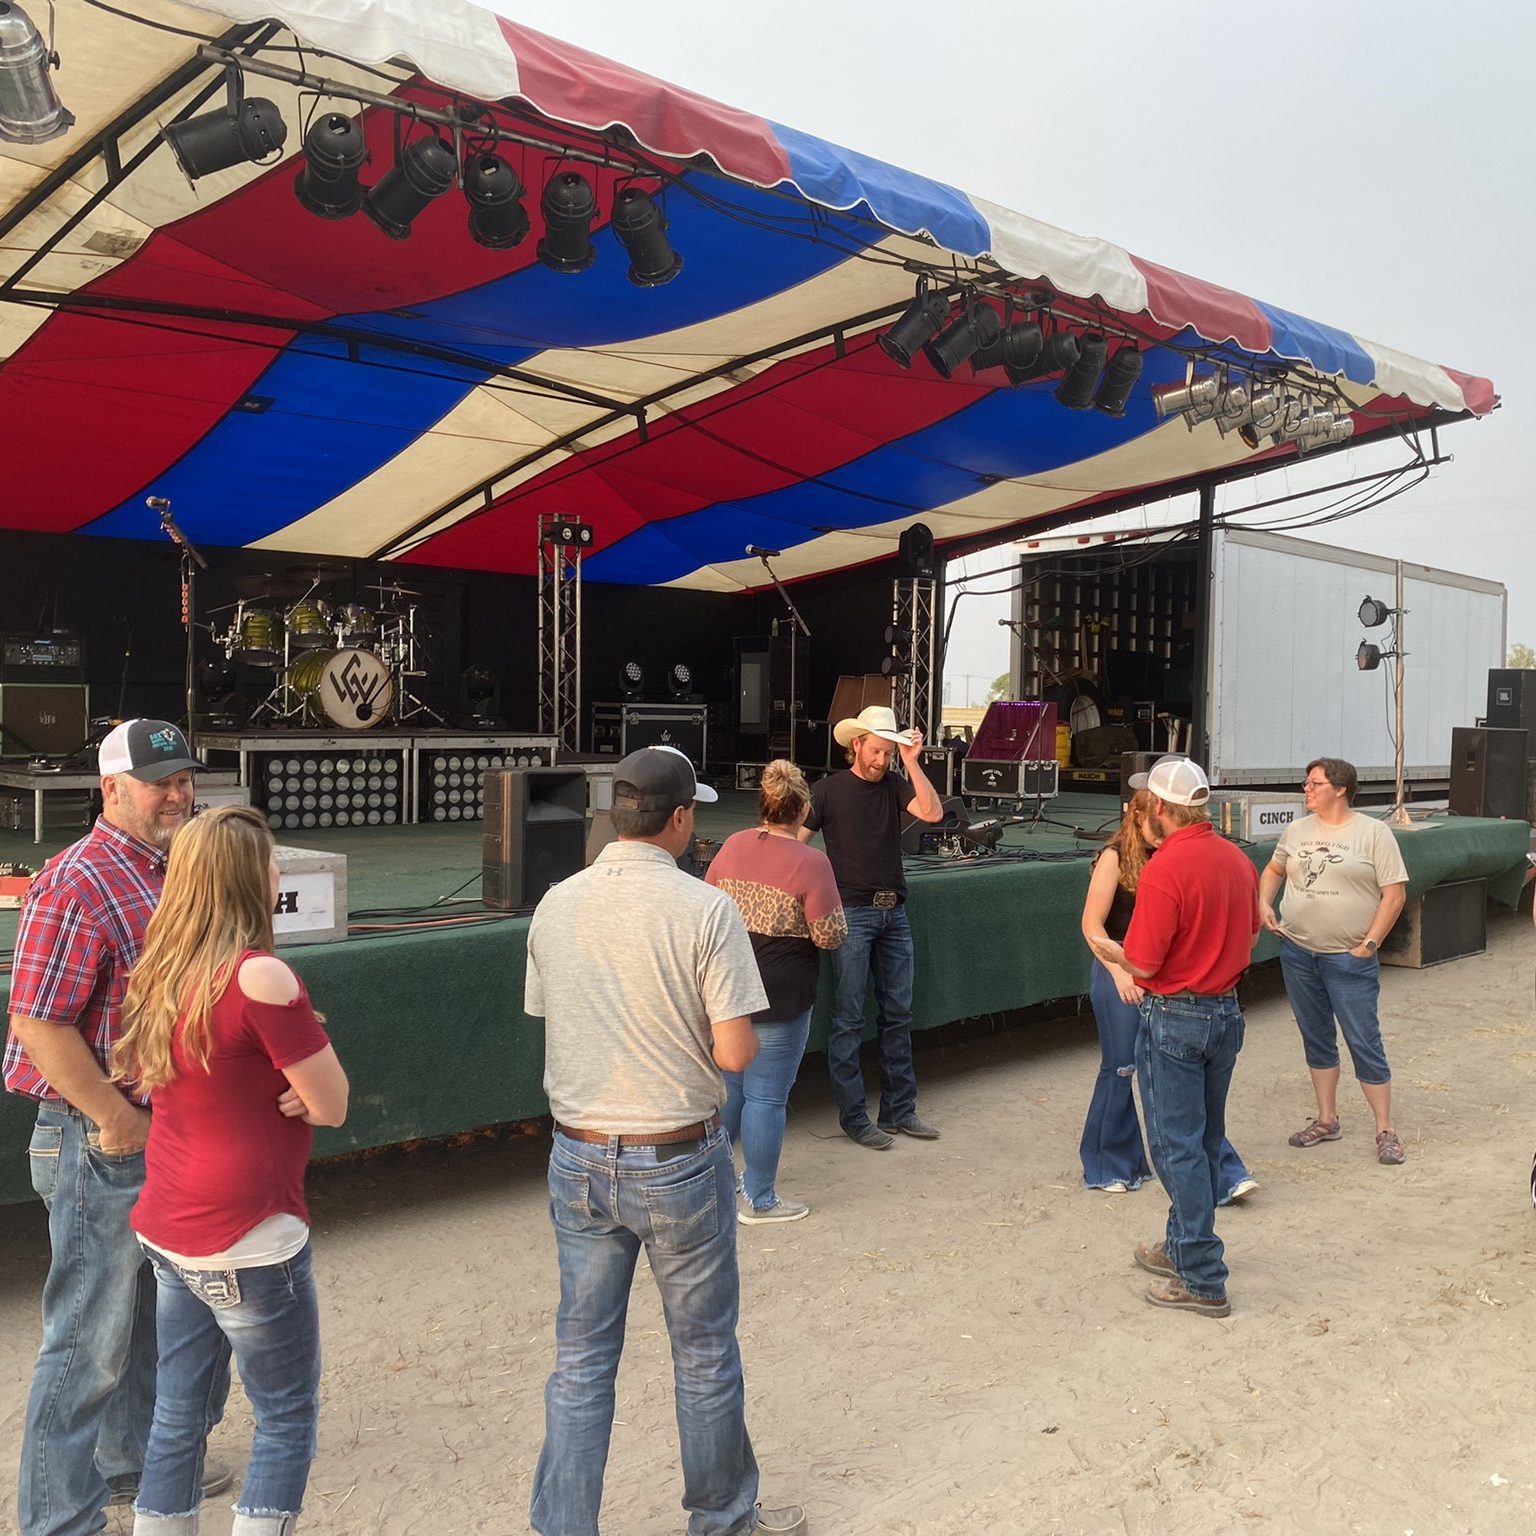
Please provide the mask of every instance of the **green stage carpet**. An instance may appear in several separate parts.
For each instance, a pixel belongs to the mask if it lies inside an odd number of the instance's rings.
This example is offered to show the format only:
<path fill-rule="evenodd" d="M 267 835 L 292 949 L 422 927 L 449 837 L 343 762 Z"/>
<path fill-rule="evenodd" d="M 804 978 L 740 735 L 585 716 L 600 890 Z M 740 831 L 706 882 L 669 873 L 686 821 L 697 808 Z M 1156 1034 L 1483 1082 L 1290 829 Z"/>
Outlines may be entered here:
<path fill-rule="evenodd" d="M 316 1155 L 328 1155 L 544 1115 L 542 1025 L 521 1013 L 526 918 L 507 918 L 483 925 L 394 932 L 283 952 L 306 981 L 352 1080 L 351 1113 L 345 1128 L 317 1132 Z M 1082 994 L 1089 983 L 1089 957 L 1078 930 L 1091 853 L 1119 820 L 1113 797 L 1064 794 L 1046 807 L 1053 824 L 1010 828 L 999 855 L 974 861 L 926 857 L 909 861 L 910 910 L 917 958 L 916 1023 L 920 1029 Z M 459 823 L 305 833 L 303 846 L 347 853 L 351 913 L 428 905 L 457 891 L 462 901 L 434 914 L 479 913 L 480 827 Z M 1441 817 L 1399 835 L 1410 877 L 1410 897 L 1435 884 L 1486 875 L 1491 898 L 1509 907 L 1519 899 L 1531 831 L 1525 823 Z M 25 1152 L 33 1113 L 29 1103 L 0 1095 L 0 1203 L 30 1198 Z M 699 834 L 718 839 L 754 820 L 755 796 L 729 791 L 698 817 Z M 35 864 L 79 833 L 58 835 L 36 850 L 26 834 L 0 833 L 0 861 L 15 858 Z M 14 944 L 16 913 L 0 911 L 0 951 Z M 826 975 L 811 1048 L 825 1040 Z M 1267 935 L 1254 954 L 1257 961 L 1273 959 L 1276 943 Z M 1246 849 L 1261 868 L 1272 843 Z"/>

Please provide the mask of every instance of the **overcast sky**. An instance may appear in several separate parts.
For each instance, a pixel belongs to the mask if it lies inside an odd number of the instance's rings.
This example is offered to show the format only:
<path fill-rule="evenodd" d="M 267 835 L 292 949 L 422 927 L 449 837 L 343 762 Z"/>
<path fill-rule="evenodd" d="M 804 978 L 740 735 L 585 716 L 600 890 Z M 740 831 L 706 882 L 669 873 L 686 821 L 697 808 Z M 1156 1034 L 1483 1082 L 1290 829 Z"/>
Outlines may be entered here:
<path fill-rule="evenodd" d="M 1046 6 L 1030 0 L 950 11 L 905 0 L 780 0 L 762 5 L 686 0 L 494 0 L 518 20 L 727 102 L 950 183 L 1028 214 L 1402 350 L 1492 379 L 1505 404 L 1492 418 L 1446 429 L 1440 448 L 1456 457 L 1414 492 L 1320 533 L 1332 543 L 1504 581 L 1510 591 L 1509 639 L 1536 644 L 1536 424 L 1528 414 L 1536 371 L 1531 270 L 1536 257 L 1536 8 L 1517 0 L 1464 0 L 1455 7 L 1415 0 L 1252 7 L 1213 0 L 1126 0 Z M 1004 601 L 963 603 L 947 668 L 955 697 L 1007 666 Z M 1328 472 L 1344 479 L 1392 463 L 1401 451 L 1375 447 L 1329 458 Z"/>

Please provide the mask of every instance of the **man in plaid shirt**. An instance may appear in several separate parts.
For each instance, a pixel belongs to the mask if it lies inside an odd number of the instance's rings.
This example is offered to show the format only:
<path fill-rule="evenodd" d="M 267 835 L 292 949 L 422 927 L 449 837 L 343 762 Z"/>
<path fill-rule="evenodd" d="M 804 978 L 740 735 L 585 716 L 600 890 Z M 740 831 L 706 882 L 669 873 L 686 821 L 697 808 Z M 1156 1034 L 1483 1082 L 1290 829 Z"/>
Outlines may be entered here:
<path fill-rule="evenodd" d="M 130 1502 L 137 1488 L 153 1407 L 155 1356 L 153 1280 L 127 1220 L 143 1182 L 150 1117 L 143 1098 L 110 1081 L 110 1053 L 120 1034 L 127 977 L 162 889 L 168 844 L 192 811 L 195 760 L 181 731 L 169 722 L 139 719 L 114 728 L 98 750 L 104 811 L 88 835 L 49 861 L 29 890 L 16 944 L 4 1069 L 6 1090 L 37 1101 L 37 1122 L 30 1147 L 33 1184 L 49 1211 L 52 1259 L 43 1297 L 43 1336 L 24 1423 L 17 1505 L 22 1536 L 82 1536 L 103 1529 L 107 1502 Z"/>

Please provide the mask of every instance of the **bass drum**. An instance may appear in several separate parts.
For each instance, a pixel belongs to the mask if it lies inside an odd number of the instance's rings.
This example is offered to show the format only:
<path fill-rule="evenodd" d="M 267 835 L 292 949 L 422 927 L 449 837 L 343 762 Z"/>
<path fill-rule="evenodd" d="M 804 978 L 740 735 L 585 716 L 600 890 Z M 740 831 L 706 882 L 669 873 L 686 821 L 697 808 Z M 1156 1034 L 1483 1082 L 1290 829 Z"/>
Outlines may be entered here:
<path fill-rule="evenodd" d="M 311 651 L 290 666 L 287 676 L 288 686 L 297 697 L 311 723 L 352 730 L 377 726 L 391 715 L 394 701 L 394 683 L 387 664 L 373 651 L 350 649 Z"/>

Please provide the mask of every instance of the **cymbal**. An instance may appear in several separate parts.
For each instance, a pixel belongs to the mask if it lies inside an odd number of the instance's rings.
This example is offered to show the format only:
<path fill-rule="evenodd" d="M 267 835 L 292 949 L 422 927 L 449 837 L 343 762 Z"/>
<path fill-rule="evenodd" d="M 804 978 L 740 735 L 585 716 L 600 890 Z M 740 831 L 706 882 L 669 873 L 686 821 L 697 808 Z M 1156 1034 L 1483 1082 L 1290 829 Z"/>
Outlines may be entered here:
<path fill-rule="evenodd" d="M 420 590 L 407 588 L 393 584 L 379 583 L 369 583 L 367 589 L 398 596 L 422 596 Z"/>
<path fill-rule="evenodd" d="M 304 584 L 288 576 L 282 576 L 271 573 L 261 573 L 238 577 L 235 582 L 235 590 L 248 598 L 284 599 L 298 596 L 304 589 Z"/>
<path fill-rule="evenodd" d="M 334 562 L 320 561 L 306 564 L 293 565 L 286 568 L 288 576 L 301 578 L 312 585 L 341 579 L 351 574 L 350 566 Z"/>

